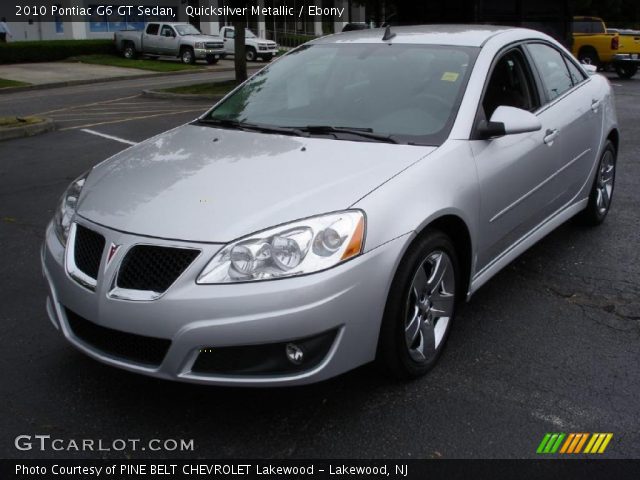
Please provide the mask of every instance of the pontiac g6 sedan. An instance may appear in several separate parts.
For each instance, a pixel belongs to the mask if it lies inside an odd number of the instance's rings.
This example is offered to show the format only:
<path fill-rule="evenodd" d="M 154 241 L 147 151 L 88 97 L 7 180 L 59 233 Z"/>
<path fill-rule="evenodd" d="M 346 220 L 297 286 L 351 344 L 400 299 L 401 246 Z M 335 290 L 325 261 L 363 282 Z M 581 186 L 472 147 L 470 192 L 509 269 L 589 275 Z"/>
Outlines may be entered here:
<path fill-rule="evenodd" d="M 466 299 L 511 261 L 559 225 L 576 215 L 593 226 L 604 221 L 612 202 L 619 137 L 611 87 L 605 78 L 584 68 L 559 43 L 536 31 L 501 27 L 422 26 L 348 32 L 311 41 L 255 75 L 197 120 L 138 144 L 101 163 L 74 181 L 65 193 L 47 230 L 42 262 L 49 289 L 47 309 L 52 322 L 72 345 L 95 359 L 114 366 L 160 378 L 223 385 L 295 385 L 323 380 L 375 360 L 396 377 L 409 378 L 424 374 L 435 364 L 444 347 L 459 302 Z"/>

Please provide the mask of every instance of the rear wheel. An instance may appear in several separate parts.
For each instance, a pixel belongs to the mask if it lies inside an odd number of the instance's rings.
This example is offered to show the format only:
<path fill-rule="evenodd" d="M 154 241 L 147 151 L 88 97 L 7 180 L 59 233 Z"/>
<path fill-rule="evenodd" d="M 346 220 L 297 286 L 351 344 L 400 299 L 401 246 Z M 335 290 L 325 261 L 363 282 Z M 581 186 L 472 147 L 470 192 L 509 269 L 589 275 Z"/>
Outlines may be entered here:
<path fill-rule="evenodd" d="M 457 255 L 450 239 L 442 232 L 432 229 L 419 237 L 409 249 L 396 272 L 388 297 L 378 343 L 377 362 L 387 372 L 396 378 L 405 379 L 414 378 L 425 374 L 435 365 L 443 349 L 455 315 L 455 307 L 459 273 Z"/>
<path fill-rule="evenodd" d="M 608 141 L 601 156 L 596 174 L 589 198 L 588 206 L 582 211 L 578 218 L 585 224 L 594 226 L 602 223 L 610 210 L 615 183 L 615 171 L 617 159 L 616 158 L 617 154 L 612 141 Z"/>
<path fill-rule="evenodd" d="M 181 52 L 181 53 L 180 57 L 183 64 L 194 64 L 195 62 L 195 55 L 193 49 L 189 47 L 184 47 Z"/>
<path fill-rule="evenodd" d="M 618 76 L 622 79 L 630 79 L 637 73 L 638 67 L 637 65 L 616 64 L 615 69 Z"/>
<path fill-rule="evenodd" d="M 123 54 L 124 58 L 129 59 L 135 59 L 137 55 L 135 47 L 133 43 L 127 42 L 123 47 Z"/>
<path fill-rule="evenodd" d="M 256 52 L 254 48 L 250 47 L 246 47 L 246 53 L 245 51 L 246 60 L 249 61 L 255 61 L 256 59 Z"/>

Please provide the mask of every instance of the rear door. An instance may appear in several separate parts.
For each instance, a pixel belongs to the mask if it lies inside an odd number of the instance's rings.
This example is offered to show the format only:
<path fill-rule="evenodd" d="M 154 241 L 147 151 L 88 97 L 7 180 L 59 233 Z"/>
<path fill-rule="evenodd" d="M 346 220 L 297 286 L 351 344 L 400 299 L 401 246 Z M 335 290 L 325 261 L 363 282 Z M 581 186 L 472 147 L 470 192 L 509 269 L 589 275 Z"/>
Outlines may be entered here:
<path fill-rule="evenodd" d="M 160 25 L 157 23 L 149 23 L 143 35 L 143 49 L 144 53 L 148 53 L 157 54 L 159 47 L 158 41 L 159 37 L 159 29 Z"/>
<path fill-rule="evenodd" d="M 556 177 L 560 187 L 559 208 L 573 201 L 587 181 L 598 155 L 602 136 L 603 115 L 602 94 L 597 87 L 596 82 L 592 82 L 570 57 L 548 43 L 532 42 L 526 48 L 539 75 L 546 104 L 545 108 L 557 119 L 559 139 L 562 146 L 561 155 L 558 160 Z"/>
<path fill-rule="evenodd" d="M 536 78 L 522 47 L 518 46 L 499 54 L 494 61 L 478 113 L 478 121 L 490 119 L 497 106 L 506 106 L 518 108 L 535 113 L 543 126 L 540 131 L 510 135 L 484 140 L 472 140 L 471 146 L 476 162 L 481 192 L 480 213 L 481 217 L 477 266 L 479 271 L 501 256 L 555 211 L 559 194 L 558 185 L 554 178 L 562 148 L 556 134 L 559 128 L 555 109 L 545 109 Z"/>

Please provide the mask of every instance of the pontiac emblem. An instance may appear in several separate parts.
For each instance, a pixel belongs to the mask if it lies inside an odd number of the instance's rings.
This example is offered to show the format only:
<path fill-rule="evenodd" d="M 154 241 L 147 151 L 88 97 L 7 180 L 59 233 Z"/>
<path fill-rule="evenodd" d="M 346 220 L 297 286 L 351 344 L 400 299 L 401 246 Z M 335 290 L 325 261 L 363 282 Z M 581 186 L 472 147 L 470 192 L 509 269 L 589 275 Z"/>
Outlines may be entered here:
<path fill-rule="evenodd" d="M 105 266 L 105 270 L 108 269 L 108 268 L 116 254 L 121 246 L 121 245 L 116 244 L 112 242 L 108 250 L 107 257 Z"/>

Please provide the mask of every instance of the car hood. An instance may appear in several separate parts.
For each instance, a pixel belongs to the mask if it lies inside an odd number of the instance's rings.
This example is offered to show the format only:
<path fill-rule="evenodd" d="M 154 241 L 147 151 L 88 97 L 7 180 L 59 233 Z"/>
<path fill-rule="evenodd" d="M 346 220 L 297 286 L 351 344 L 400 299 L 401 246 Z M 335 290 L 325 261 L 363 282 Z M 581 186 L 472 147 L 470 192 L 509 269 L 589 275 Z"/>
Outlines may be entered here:
<path fill-rule="evenodd" d="M 78 206 L 78 214 L 91 221 L 118 230 L 135 234 L 178 240 L 223 243 L 272 226 L 319 214 L 345 209 L 386 181 L 436 148 L 288 136 L 219 129 L 202 126 L 186 125 L 148 140 L 122 152 L 95 167 L 87 179 Z"/>
<path fill-rule="evenodd" d="M 203 34 L 199 35 L 190 35 L 186 37 L 188 38 L 190 37 L 196 39 L 196 41 L 213 42 L 215 42 L 222 43 L 223 41 L 222 37 L 218 36 L 214 36 Z"/>

